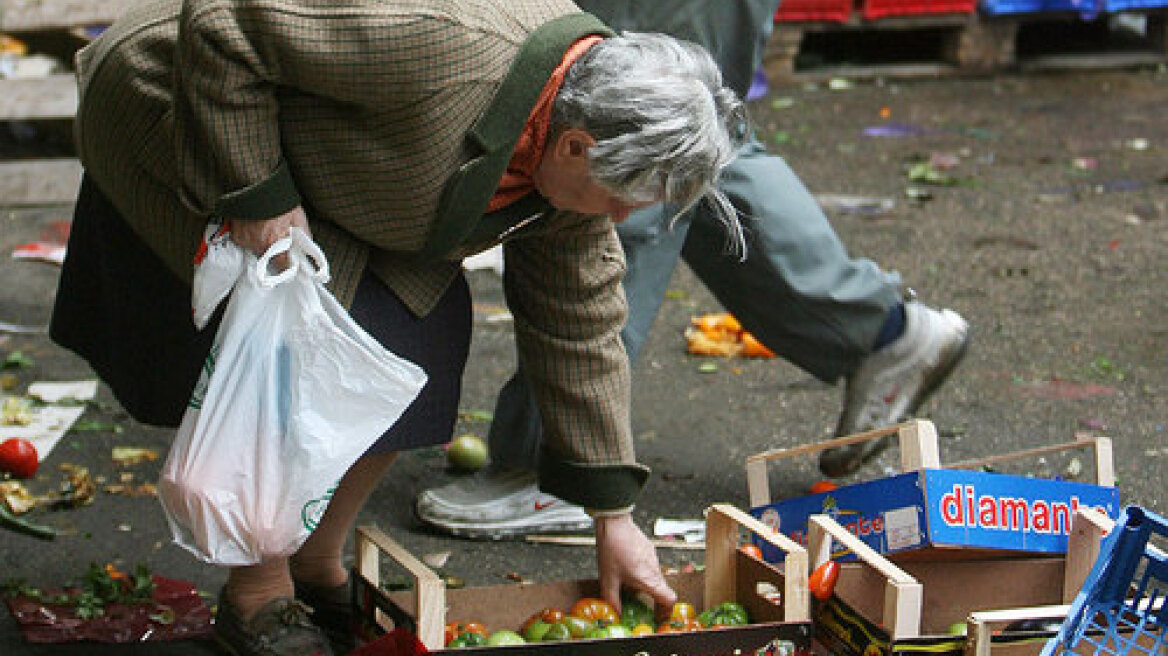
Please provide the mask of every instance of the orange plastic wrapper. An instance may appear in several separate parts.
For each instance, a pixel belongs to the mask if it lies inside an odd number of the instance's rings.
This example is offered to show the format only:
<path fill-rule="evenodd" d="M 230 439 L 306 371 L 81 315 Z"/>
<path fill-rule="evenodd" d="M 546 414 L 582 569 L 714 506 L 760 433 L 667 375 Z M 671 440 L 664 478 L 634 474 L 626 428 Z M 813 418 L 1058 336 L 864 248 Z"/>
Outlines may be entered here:
<path fill-rule="evenodd" d="M 687 352 L 693 355 L 726 357 L 775 358 L 775 354 L 750 333 L 744 330 L 738 320 L 729 313 L 715 313 L 702 315 L 692 318 L 690 326 L 686 327 Z"/>

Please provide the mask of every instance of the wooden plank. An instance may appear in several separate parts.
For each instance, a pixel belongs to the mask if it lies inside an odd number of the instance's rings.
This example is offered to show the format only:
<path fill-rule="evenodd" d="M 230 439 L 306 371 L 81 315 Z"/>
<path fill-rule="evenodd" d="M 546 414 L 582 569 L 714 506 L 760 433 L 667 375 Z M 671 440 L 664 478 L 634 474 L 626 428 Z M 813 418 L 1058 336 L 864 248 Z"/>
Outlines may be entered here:
<path fill-rule="evenodd" d="M 781 533 L 773 531 L 754 517 L 728 504 L 715 504 L 707 510 L 706 561 L 706 604 L 711 604 L 713 599 L 727 600 L 736 598 L 734 589 L 735 571 L 735 553 L 738 547 L 738 525 L 761 537 L 784 552 L 784 587 L 783 596 L 784 620 L 788 622 L 805 622 L 810 620 L 810 599 L 808 583 L 808 559 L 806 549 Z"/>
<path fill-rule="evenodd" d="M 995 625 L 1004 625 L 1015 621 L 1027 619 L 1063 619 L 1069 611 L 1070 605 L 1053 605 L 1033 607 L 984 611 L 975 611 L 970 614 L 968 621 L 969 629 L 967 634 L 969 638 L 966 653 L 975 656 L 992 656 L 992 633 Z"/>
<path fill-rule="evenodd" d="M 912 420 L 903 424 L 898 436 L 900 449 L 901 467 L 902 472 L 917 471 L 925 469 L 940 469 L 940 462 L 938 438 L 936 428 L 930 421 Z"/>
<path fill-rule="evenodd" d="M 878 571 L 881 575 L 892 583 L 907 584 L 917 583 L 916 579 L 884 557 L 851 533 L 828 515 L 817 514 L 809 516 L 808 525 L 809 542 L 814 541 L 817 545 L 825 538 L 815 535 L 819 533 L 827 533 L 844 547 L 852 551 L 860 561 Z"/>
<path fill-rule="evenodd" d="M 59 28 L 66 28 L 81 25 L 99 25 L 111 23 L 133 4 L 133 0 L 5 0 L 0 6 L 0 29 L 8 32 L 31 31 Z"/>
<path fill-rule="evenodd" d="M 1071 531 L 1068 537 L 1067 554 L 1067 562 L 1064 576 L 1063 601 L 1069 603 L 1073 601 L 1083 586 L 1100 553 L 1102 539 L 1114 526 L 1113 520 L 1089 507 L 1079 507 L 1072 521 Z"/>
<path fill-rule="evenodd" d="M 920 637 L 923 594 L 923 586 L 919 582 L 901 583 L 890 579 L 886 581 L 882 621 L 884 626 L 889 628 L 890 635 L 893 640 Z"/>
<path fill-rule="evenodd" d="M 898 433 L 903 425 L 899 424 L 855 434 L 783 449 L 773 449 L 747 457 L 747 464 L 756 461 L 763 461 L 812 454 L 832 448 L 858 443 L 885 436 L 893 435 Z"/>
<path fill-rule="evenodd" d="M 947 469 L 975 469 L 998 463 L 1011 461 L 1070 450 L 1081 449 L 1093 449 L 1095 457 L 1096 485 L 1114 488 L 1115 480 L 1112 443 L 1109 437 L 1097 436 L 1099 437 L 1080 437 L 1071 442 L 1032 448 L 1008 453 L 946 464 Z"/>
<path fill-rule="evenodd" d="M 582 535 L 536 534 L 525 536 L 525 541 L 534 544 L 547 544 L 565 546 L 595 546 L 595 536 Z M 650 543 L 656 548 L 663 549 L 688 550 L 705 550 L 705 541 L 689 542 L 682 540 L 650 539 Z"/>
<path fill-rule="evenodd" d="M 747 478 L 748 490 L 751 507 L 769 505 L 771 501 L 766 460 L 752 460 L 748 458 L 745 466 Z"/>
<path fill-rule="evenodd" d="M 59 159 L 0 161 L 0 206 L 17 206 L 71 204 L 75 201 L 82 174 L 82 168 L 79 160 L 68 158 Z"/>
<path fill-rule="evenodd" d="M 813 550 L 810 555 L 817 560 L 822 561 L 825 551 L 830 551 L 831 537 L 854 553 L 863 564 L 879 573 L 885 580 L 882 610 L 882 624 L 895 640 L 920 636 L 923 595 L 923 587 L 915 578 L 889 561 L 844 528 L 829 515 L 811 515 L 808 524 L 808 541 Z"/>
<path fill-rule="evenodd" d="M 59 119 L 72 119 L 75 115 L 78 102 L 76 79 L 72 74 L 62 73 L 40 78 L 0 80 L 0 120 Z"/>
<path fill-rule="evenodd" d="M 439 576 L 378 527 L 371 525 L 358 527 L 358 545 L 371 544 L 407 570 L 415 582 L 414 595 L 414 607 L 410 610 L 417 623 L 417 637 L 429 650 L 440 649 L 444 646 L 445 591 L 445 584 Z M 358 554 L 362 557 L 358 572 L 377 572 L 379 556 L 367 546 L 359 546 Z M 372 584 L 373 579 L 366 575 Z"/>

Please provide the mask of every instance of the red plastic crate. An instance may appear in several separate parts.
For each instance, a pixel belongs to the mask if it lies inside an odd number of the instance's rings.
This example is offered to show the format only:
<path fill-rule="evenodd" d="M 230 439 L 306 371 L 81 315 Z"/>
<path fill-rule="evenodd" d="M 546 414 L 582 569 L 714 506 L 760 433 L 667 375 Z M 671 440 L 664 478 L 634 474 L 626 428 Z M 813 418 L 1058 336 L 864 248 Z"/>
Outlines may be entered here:
<path fill-rule="evenodd" d="M 846 22 L 852 13 L 853 0 L 783 0 L 774 16 L 775 22 L 792 21 L 827 21 Z"/>
<path fill-rule="evenodd" d="M 950 14 L 961 13 L 973 13 L 977 7 L 977 0 L 864 0 L 862 14 L 865 18 L 872 19 L 893 16 Z"/>

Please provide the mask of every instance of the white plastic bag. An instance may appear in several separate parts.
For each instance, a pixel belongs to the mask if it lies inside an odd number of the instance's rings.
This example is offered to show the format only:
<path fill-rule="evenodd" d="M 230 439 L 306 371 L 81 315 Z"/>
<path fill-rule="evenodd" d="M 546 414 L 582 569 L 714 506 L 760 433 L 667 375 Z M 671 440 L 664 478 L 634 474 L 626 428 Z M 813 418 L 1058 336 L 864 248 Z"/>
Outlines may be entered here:
<path fill-rule="evenodd" d="M 218 306 L 226 299 L 236 283 L 241 277 L 245 265 L 244 258 L 244 251 L 235 244 L 230 235 L 230 223 L 222 222 L 212 222 L 207 225 L 194 261 L 194 273 L 192 295 L 192 314 L 194 323 L 197 329 L 201 330 L 207 325 Z"/>
<path fill-rule="evenodd" d="M 294 554 L 315 527 L 342 475 L 399 417 L 416 397 L 427 378 L 419 367 L 393 354 L 362 330 L 323 286 L 329 275 L 323 252 L 301 230 L 293 228 L 292 236 L 279 242 L 260 258 L 244 253 L 245 268 L 236 283 L 207 362 L 161 472 L 158 492 L 175 542 L 206 562 L 230 566 L 253 565 L 268 557 Z M 267 272 L 272 256 L 288 250 L 292 264 L 276 276 Z"/>

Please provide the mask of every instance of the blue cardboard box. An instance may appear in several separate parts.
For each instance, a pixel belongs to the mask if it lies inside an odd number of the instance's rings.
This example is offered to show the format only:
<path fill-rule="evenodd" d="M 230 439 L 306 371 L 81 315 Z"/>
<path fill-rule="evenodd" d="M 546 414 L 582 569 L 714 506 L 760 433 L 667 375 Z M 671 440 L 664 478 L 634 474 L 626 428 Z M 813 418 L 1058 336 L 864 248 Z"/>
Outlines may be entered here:
<path fill-rule="evenodd" d="M 955 547 L 1056 554 L 1065 553 L 1073 515 L 1079 506 L 1093 507 L 1113 518 L 1119 514 L 1119 501 L 1115 487 L 987 472 L 938 469 L 924 469 L 756 507 L 749 511 L 763 523 L 806 545 L 807 518 L 814 514 L 828 514 L 880 554 L 892 554 L 918 549 Z M 782 552 L 755 538 L 767 561 L 782 560 Z M 847 560 L 853 555 L 839 552 L 832 557 Z"/>

